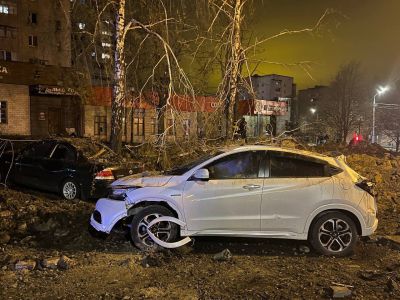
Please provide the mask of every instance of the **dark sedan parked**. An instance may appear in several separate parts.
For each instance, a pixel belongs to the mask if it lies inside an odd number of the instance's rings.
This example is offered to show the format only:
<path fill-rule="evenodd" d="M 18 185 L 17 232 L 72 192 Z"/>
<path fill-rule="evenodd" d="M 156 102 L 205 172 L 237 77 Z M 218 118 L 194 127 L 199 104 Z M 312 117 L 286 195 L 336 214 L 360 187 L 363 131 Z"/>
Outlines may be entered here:
<path fill-rule="evenodd" d="M 42 190 L 59 193 L 66 199 L 71 200 L 77 198 L 87 199 L 88 198 L 99 198 L 107 195 L 107 188 L 110 183 L 117 179 L 140 171 L 137 165 L 133 166 L 128 164 L 123 165 L 111 166 L 86 156 L 70 143 L 64 140 L 44 140 L 28 145 L 17 153 L 8 152 L 3 154 L 0 161 L 0 166 L 1 182 L 6 178 L 13 183 L 22 185 Z"/>

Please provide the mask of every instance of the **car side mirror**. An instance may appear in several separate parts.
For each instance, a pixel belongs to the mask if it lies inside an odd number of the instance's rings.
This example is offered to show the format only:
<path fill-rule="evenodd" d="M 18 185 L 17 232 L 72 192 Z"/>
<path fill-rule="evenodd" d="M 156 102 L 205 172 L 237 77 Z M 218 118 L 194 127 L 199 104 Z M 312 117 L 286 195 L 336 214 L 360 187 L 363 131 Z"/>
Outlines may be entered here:
<path fill-rule="evenodd" d="M 195 180 L 204 181 L 208 181 L 209 179 L 209 173 L 208 169 L 202 168 L 203 169 L 199 169 L 192 175 L 192 179 Z"/>

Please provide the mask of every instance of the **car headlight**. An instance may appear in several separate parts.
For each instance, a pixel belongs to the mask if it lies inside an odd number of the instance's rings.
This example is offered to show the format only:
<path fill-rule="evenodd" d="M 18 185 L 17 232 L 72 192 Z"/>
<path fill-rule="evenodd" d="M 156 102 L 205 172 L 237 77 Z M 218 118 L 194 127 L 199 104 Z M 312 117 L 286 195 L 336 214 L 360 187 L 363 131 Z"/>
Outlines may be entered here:
<path fill-rule="evenodd" d="M 124 201 L 126 197 L 126 192 L 129 190 L 136 189 L 139 187 L 125 187 L 123 188 L 119 187 L 115 187 L 117 188 L 112 188 L 109 193 L 108 196 L 109 199 L 116 200 Z"/>

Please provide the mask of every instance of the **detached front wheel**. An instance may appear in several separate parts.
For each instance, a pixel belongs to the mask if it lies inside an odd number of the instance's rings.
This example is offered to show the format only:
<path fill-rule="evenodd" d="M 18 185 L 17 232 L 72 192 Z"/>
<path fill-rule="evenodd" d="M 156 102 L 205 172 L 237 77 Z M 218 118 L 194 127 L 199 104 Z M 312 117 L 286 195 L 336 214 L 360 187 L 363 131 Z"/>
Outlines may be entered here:
<path fill-rule="evenodd" d="M 314 224 L 311 229 L 310 237 L 310 241 L 314 249 L 319 253 L 324 255 L 341 257 L 349 255 L 353 253 L 356 244 L 358 240 L 358 235 L 355 223 L 350 217 L 340 212 L 330 212 L 320 217 Z"/>
<path fill-rule="evenodd" d="M 148 224 L 155 219 L 164 216 L 169 216 L 174 217 L 173 213 L 168 209 L 162 206 L 158 205 L 152 205 L 147 207 L 146 207 L 137 213 L 133 218 L 131 223 L 131 227 L 130 231 L 132 240 L 136 247 L 142 250 L 155 250 L 161 248 L 152 239 L 147 232 Z M 173 242 L 177 239 L 178 235 L 178 230 L 179 226 L 175 223 L 166 221 L 162 221 L 153 225 L 150 229 L 151 233 L 161 240 L 165 242 Z"/>

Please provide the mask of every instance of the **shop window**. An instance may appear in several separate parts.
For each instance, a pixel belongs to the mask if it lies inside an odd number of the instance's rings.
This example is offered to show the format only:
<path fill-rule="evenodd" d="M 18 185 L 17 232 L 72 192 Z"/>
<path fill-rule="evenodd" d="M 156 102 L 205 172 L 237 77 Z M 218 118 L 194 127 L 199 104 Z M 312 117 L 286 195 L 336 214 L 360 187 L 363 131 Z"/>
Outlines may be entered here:
<path fill-rule="evenodd" d="M 37 36 L 31 35 L 29 37 L 29 42 L 28 40 L 29 46 L 33 47 L 37 47 L 38 45 L 38 41 Z"/>
<path fill-rule="evenodd" d="M 175 123 L 173 119 L 167 119 L 167 135 L 172 136 L 176 134 L 175 125 Z"/>
<path fill-rule="evenodd" d="M 0 101 L 0 124 L 4 124 L 8 123 L 7 116 L 7 101 Z"/>
<path fill-rule="evenodd" d="M 133 126 L 133 132 L 134 136 L 144 136 L 144 110 L 142 109 L 135 109 L 134 113 Z"/>
<path fill-rule="evenodd" d="M 105 116 L 95 116 L 94 125 L 94 135 L 97 136 L 107 136 L 107 117 Z"/>
<path fill-rule="evenodd" d="M 183 127 L 184 135 L 185 137 L 189 137 L 190 133 L 190 121 L 189 119 L 185 119 L 184 121 L 183 119 Z"/>
<path fill-rule="evenodd" d="M 151 119 L 151 135 L 156 135 L 157 133 L 157 118 L 153 117 Z"/>

